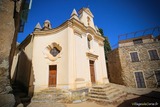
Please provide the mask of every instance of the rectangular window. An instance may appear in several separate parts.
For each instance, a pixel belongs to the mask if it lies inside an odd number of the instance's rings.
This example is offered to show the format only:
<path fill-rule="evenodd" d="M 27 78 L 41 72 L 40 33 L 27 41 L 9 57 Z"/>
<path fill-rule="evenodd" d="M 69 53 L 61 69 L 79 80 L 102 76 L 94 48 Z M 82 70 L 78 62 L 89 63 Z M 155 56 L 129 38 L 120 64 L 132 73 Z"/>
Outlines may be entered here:
<path fill-rule="evenodd" d="M 159 59 L 158 54 L 156 50 L 150 50 L 148 51 L 150 56 L 151 60 L 158 60 Z"/>
<path fill-rule="evenodd" d="M 155 74 L 157 82 L 157 86 L 160 87 L 160 70 L 156 71 L 155 70 Z"/>
<path fill-rule="evenodd" d="M 135 44 L 139 44 L 143 43 L 142 39 L 135 39 L 137 40 L 133 40 L 134 45 Z"/>
<path fill-rule="evenodd" d="M 145 81 L 144 80 L 143 73 L 141 72 L 135 72 L 135 76 L 137 84 L 137 88 L 146 88 Z"/>
<path fill-rule="evenodd" d="M 130 54 L 132 62 L 138 62 L 139 60 L 137 52 L 134 52 L 130 53 Z"/>

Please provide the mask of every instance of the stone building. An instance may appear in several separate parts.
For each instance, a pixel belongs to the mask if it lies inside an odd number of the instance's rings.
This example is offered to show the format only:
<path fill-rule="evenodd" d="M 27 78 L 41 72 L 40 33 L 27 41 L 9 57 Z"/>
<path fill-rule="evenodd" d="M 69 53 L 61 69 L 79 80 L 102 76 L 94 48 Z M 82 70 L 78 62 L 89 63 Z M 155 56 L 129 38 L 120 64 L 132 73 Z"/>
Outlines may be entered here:
<path fill-rule="evenodd" d="M 23 8 L 26 2 L 24 1 L 30 1 L 28 0 L 0 0 L 0 27 L 0 49 L 0 107 L 4 106 L 7 107 L 13 107 L 15 102 L 13 94 L 11 92 L 12 90 L 10 82 L 10 70 L 12 62 L 12 60 L 16 46 L 16 41 L 19 30 L 21 24 L 20 20 L 21 21 L 20 15 L 21 15 L 24 8 Z"/>
<path fill-rule="evenodd" d="M 160 42 L 157 38 L 156 40 L 152 35 L 147 35 L 139 37 L 125 40 L 123 40 L 119 41 L 119 46 L 118 48 L 111 51 L 108 55 L 109 77 L 111 82 L 124 85 L 131 87 L 144 88 L 151 88 L 160 86 Z"/>
<path fill-rule="evenodd" d="M 93 84 L 101 84 L 108 83 L 108 79 L 105 60 L 104 51 L 104 45 L 103 43 L 104 39 L 99 32 L 98 28 L 95 27 L 93 17 L 94 17 L 89 8 L 83 8 L 79 10 L 79 14 L 78 15 L 75 9 L 74 9 L 69 20 L 66 21 L 56 28 L 52 28 L 49 20 L 45 21 L 42 28 L 40 24 L 38 23 L 35 28 L 33 32 L 18 46 L 14 58 L 14 63 L 12 69 L 12 80 L 17 82 L 24 86 L 28 90 L 29 96 L 34 92 L 40 91 L 49 87 L 53 87 L 69 89 L 75 89 L 85 87 L 89 87 Z"/>

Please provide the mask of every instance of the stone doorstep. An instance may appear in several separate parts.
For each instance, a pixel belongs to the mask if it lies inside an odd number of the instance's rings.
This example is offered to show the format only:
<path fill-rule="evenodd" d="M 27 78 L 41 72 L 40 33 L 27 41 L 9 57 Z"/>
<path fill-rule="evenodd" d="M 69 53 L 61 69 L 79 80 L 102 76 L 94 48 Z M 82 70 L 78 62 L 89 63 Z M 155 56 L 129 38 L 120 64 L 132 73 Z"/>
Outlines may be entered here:
<path fill-rule="evenodd" d="M 94 94 L 107 95 L 108 95 L 115 92 L 120 92 L 120 90 L 114 88 L 108 91 L 104 90 L 106 91 L 98 91 L 92 90 L 88 93 Z"/>
<path fill-rule="evenodd" d="M 104 99 L 94 98 L 90 98 L 87 100 L 91 100 L 101 102 L 112 103 L 112 101 Z"/>
<path fill-rule="evenodd" d="M 90 92 L 90 94 L 102 95 L 106 95 L 106 92 L 96 92 L 92 91 L 94 92 Z"/>
<path fill-rule="evenodd" d="M 102 89 L 110 87 L 110 85 L 106 85 L 108 86 L 104 85 L 100 86 L 102 85 L 98 86 L 92 86 L 92 88 L 97 89 Z"/>
<path fill-rule="evenodd" d="M 107 99 L 109 98 L 105 95 L 106 96 L 102 95 L 98 95 L 91 94 L 87 95 L 91 98 L 91 97 L 103 99 Z"/>
<path fill-rule="evenodd" d="M 105 92 L 107 90 L 103 89 L 90 89 L 89 93 L 90 92 Z"/>
<path fill-rule="evenodd" d="M 112 90 L 117 88 L 115 88 L 110 86 L 110 87 L 102 89 L 97 89 L 93 88 L 89 90 L 92 91 L 93 91 L 102 92 L 100 91 L 106 92 Z"/>

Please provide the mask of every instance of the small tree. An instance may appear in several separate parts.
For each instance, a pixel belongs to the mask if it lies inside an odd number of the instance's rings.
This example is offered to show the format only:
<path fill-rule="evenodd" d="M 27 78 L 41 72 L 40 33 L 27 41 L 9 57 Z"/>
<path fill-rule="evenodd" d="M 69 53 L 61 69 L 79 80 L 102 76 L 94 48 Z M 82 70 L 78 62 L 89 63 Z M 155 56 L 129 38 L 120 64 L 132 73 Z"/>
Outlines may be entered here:
<path fill-rule="evenodd" d="M 107 55 L 108 52 L 111 51 L 110 42 L 109 44 L 108 37 L 105 37 L 103 31 L 103 29 L 99 28 L 99 32 L 101 33 L 102 37 L 104 37 L 105 38 L 104 43 L 104 49 L 106 62 L 108 60 Z"/>

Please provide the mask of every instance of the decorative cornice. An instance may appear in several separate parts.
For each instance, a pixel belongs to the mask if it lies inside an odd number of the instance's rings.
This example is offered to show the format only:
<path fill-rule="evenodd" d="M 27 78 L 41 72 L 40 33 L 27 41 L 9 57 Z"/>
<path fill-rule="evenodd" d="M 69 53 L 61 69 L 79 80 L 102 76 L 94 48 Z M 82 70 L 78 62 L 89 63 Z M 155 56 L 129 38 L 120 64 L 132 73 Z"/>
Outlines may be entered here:
<path fill-rule="evenodd" d="M 73 22 L 72 24 L 74 27 L 73 26 L 74 32 L 79 32 L 80 33 L 81 31 L 81 34 L 85 33 L 89 33 L 95 36 L 93 37 L 97 40 L 104 41 L 105 39 L 105 38 L 98 34 L 95 30 L 94 28 L 93 30 L 93 28 L 89 26 L 87 27 L 82 23 L 75 19 L 70 20 Z M 79 29 L 78 31 L 76 30 Z"/>
<path fill-rule="evenodd" d="M 73 28 L 74 32 L 75 33 L 80 34 L 89 33 L 94 36 L 95 39 L 99 41 L 103 41 L 106 39 L 104 38 L 95 31 L 95 29 L 93 29 L 93 28 L 89 26 L 87 27 L 81 22 L 74 18 L 73 18 L 69 20 L 68 20 L 59 26 L 55 28 L 48 30 L 44 31 L 42 30 L 38 31 L 34 31 L 33 34 L 36 36 L 44 36 L 48 34 L 52 34 L 57 33 L 63 30 L 68 27 L 69 27 Z"/>
<path fill-rule="evenodd" d="M 68 20 L 59 26 L 55 28 L 49 30 L 43 31 L 44 30 L 39 31 L 35 31 L 32 33 L 36 36 L 43 36 L 49 34 L 51 34 L 59 32 L 64 29 L 68 27 L 71 27 L 72 25 L 71 21 Z"/>
<path fill-rule="evenodd" d="M 87 57 L 92 60 L 94 60 L 98 59 L 98 55 L 93 54 L 89 52 L 86 52 Z"/>

